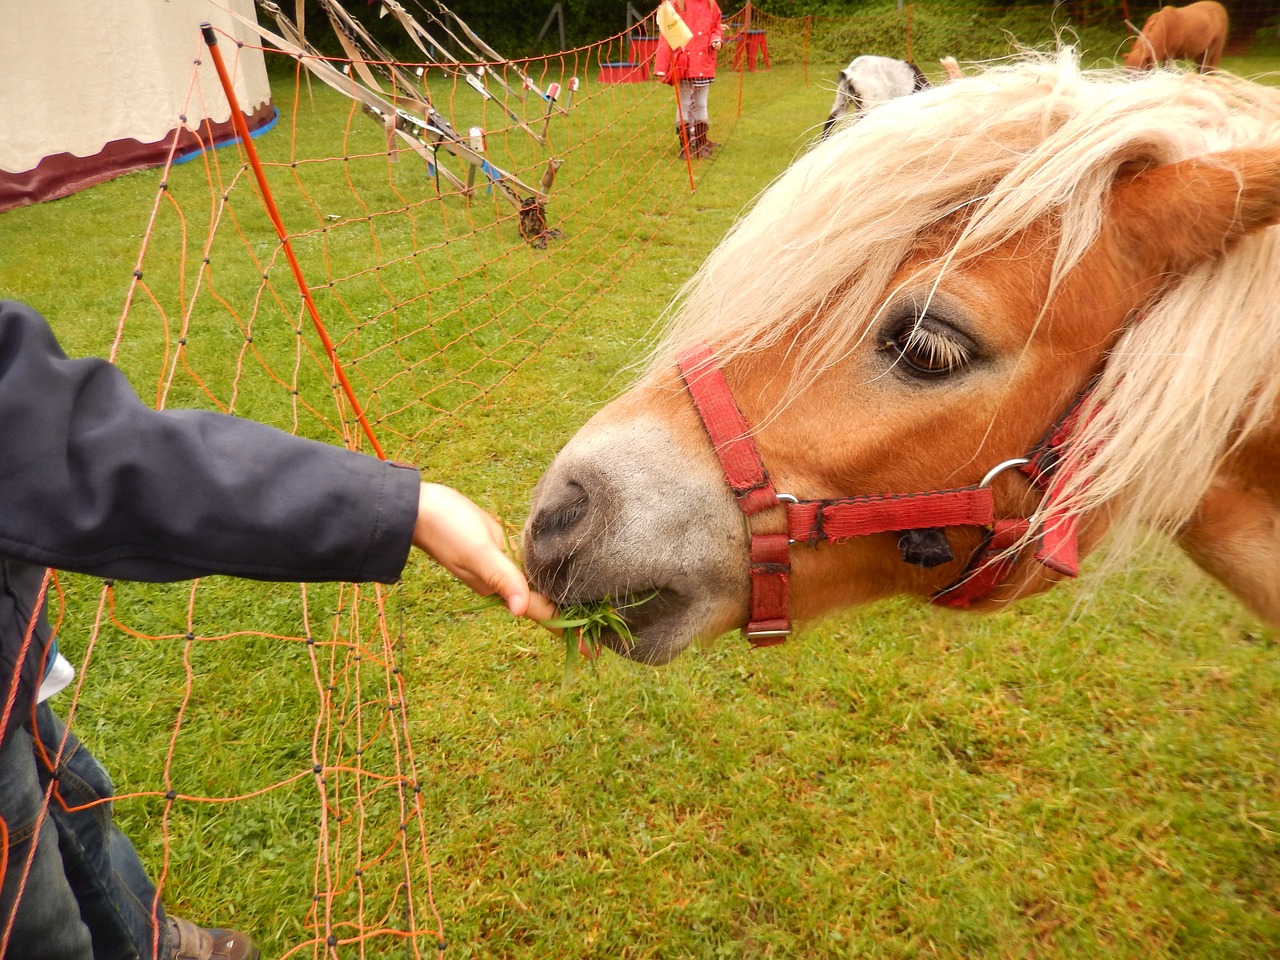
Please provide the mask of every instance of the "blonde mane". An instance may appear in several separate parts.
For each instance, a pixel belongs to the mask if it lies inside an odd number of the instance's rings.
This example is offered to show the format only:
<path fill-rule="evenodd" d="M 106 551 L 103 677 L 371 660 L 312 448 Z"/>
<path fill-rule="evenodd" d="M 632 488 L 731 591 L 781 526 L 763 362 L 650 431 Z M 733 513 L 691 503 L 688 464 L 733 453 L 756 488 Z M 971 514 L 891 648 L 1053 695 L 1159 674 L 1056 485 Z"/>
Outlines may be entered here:
<path fill-rule="evenodd" d="M 708 342 L 724 363 L 769 346 L 785 345 L 807 378 L 816 378 L 862 344 L 893 292 L 887 288 L 900 265 L 948 223 L 964 224 L 952 249 L 939 254 L 940 268 L 983 256 L 1005 240 L 1051 217 L 1062 232 L 1049 288 L 1056 288 L 1098 237 L 1112 182 L 1129 165 L 1168 163 L 1238 147 L 1280 143 L 1280 92 L 1232 77 L 1161 70 L 1141 74 L 1083 70 L 1072 50 L 1031 56 L 889 103 L 840 129 L 788 169 L 737 224 L 678 297 L 664 336 L 649 359 L 650 370 L 666 367 L 691 342 Z M 1090 452 L 1067 493 L 1074 510 L 1109 504 L 1118 541 L 1132 543 L 1146 524 L 1172 529 L 1189 517 L 1225 453 L 1273 415 L 1280 381 L 1280 227 L 1244 240 L 1173 284 L 1142 320 L 1126 331 L 1108 361 L 1096 398 L 1100 408 L 1074 446 Z"/>

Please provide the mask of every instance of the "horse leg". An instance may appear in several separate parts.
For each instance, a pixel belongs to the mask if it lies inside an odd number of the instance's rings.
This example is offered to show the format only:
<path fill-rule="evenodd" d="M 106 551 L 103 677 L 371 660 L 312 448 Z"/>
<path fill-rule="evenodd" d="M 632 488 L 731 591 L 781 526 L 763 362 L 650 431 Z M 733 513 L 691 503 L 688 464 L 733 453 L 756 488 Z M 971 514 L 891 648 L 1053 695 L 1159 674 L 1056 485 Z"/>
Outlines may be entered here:
<path fill-rule="evenodd" d="M 1223 53 L 1225 45 L 1225 38 L 1219 38 L 1212 43 L 1206 50 L 1200 61 L 1199 73 L 1209 73 L 1214 71 L 1217 67 Z"/>
<path fill-rule="evenodd" d="M 1218 580 L 1260 618 L 1275 626 L 1280 626 L 1280 504 L 1264 490 L 1237 478 L 1219 478 L 1199 505 L 1195 515 L 1177 534 L 1179 544 L 1199 567 Z"/>

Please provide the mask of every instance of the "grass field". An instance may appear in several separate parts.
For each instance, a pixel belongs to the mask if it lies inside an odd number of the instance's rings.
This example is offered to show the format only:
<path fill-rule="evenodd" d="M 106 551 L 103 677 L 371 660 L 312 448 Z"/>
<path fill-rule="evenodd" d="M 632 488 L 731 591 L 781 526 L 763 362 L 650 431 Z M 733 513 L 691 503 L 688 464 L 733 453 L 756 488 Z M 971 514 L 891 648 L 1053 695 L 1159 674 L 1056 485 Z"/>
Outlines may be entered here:
<path fill-rule="evenodd" d="M 972 619 L 897 601 L 841 616 L 763 652 L 726 636 L 657 671 L 609 657 L 562 690 L 562 644 L 494 612 L 467 612 L 476 600 L 421 560 L 387 599 L 386 621 L 396 641 L 432 873 L 431 899 L 443 920 L 449 957 L 1257 958 L 1280 954 L 1280 656 L 1275 637 L 1183 561 L 1153 552 L 1122 574 L 1071 585 L 995 616 Z M 311 646 L 271 639 L 300 636 L 297 589 L 209 579 L 200 585 L 197 631 L 255 630 L 255 636 L 185 645 L 190 586 L 115 585 L 118 625 L 99 621 L 100 583 L 69 576 L 62 639 L 74 662 L 87 662 L 74 725 L 112 772 L 122 794 L 167 788 L 205 796 L 235 797 L 310 770 L 317 718 L 325 715 Z M 751 199 L 800 151 L 830 105 L 827 89 L 792 66 L 748 76 L 742 120 L 731 123 L 737 86 L 718 82 L 711 94 L 726 144 L 691 195 L 677 190 L 625 268 L 587 259 L 618 276 L 596 297 L 584 297 L 531 361 L 453 421 L 397 427 L 398 451 L 518 525 L 536 477 L 579 424 L 623 385 L 657 314 Z M 402 906 L 396 890 L 354 881 L 317 906 L 316 843 L 338 829 L 309 779 L 230 804 L 122 800 L 117 813 L 150 862 L 166 868 L 166 899 L 185 916 L 254 930 L 270 958 L 309 942 L 316 915 L 375 921 Z M 159 174 L 133 175 L 64 200 L 0 215 L 0 292 L 41 308 L 73 354 L 107 353 Z M 323 586 L 306 591 L 307 622 L 357 630 L 349 589 Z M 155 343 L 126 343 L 119 361 L 143 390 L 155 390 Z M 347 815 L 350 832 L 394 801 L 373 790 Z M 1280 69 L 1280 51 L 1224 64 L 1247 76 Z M 374 712 L 355 709 L 353 726 L 330 739 L 363 743 Z M 361 956 L 419 955 L 402 944 L 379 942 Z M 585 203 L 564 223 L 569 232 L 590 213 Z M 421 890 L 427 882 L 425 861 L 410 866 Z M 381 852 L 357 847 L 356 860 L 374 862 Z M 411 945 L 424 955 L 435 950 L 430 936 Z M 555 255 L 517 249 L 531 263 Z M 171 745 L 180 701 L 185 722 Z"/>

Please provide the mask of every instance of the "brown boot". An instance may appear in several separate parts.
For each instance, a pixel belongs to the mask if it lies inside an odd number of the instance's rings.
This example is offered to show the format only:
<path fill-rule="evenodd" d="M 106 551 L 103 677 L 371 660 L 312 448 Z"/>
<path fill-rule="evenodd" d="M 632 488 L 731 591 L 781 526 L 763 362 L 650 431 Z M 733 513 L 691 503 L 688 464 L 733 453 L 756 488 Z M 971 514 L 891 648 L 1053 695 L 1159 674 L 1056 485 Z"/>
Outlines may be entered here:
<path fill-rule="evenodd" d="M 169 944 L 173 960 L 258 960 L 260 952 L 250 937 L 238 931 L 223 929 L 206 929 L 184 919 L 168 917 Z"/>
<path fill-rule="evenodd" d="M 694 123 L 695 132 L 695 136 L 698 142 L 698 149 L 695 155 L 702 158 L 709 157 L 714 149 L 720 148 L 721 144 L 717 142 L 710 141 L 708 134 L 708 123 L 704 121 Z"/>
<path fill-rule="evenodd" d="M 690 125 L 690 147 L 692 154 L 695 158 L 704 159 L 710 156 L 710 149 L 707 144 L 705 135 L 706 131 L 706 123 L 696 122 Z"/>

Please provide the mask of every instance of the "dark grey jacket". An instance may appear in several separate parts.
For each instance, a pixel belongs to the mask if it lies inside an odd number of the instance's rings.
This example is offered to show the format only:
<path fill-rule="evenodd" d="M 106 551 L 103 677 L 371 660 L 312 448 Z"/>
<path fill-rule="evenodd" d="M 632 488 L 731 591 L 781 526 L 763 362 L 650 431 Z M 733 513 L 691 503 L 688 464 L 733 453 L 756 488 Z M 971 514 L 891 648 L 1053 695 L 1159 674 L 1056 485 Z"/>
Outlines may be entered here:
<path fill-rule="evenodd" d="M 0 715 L 6 718 L 1 738 L 28 719 L 42 675 L 51 633 L 37 598 L 46 567 L 126 580 L 169 581 L 218 574 L 273 581 L 396 581 L 407 559 L 417 509 L 419 472 L 232 416 L 203 411 L 155 411 L 141 402 L 120 370 L 100 359 L 68 360 L 42 316 L 22 304 L 0 300 Z"/>

